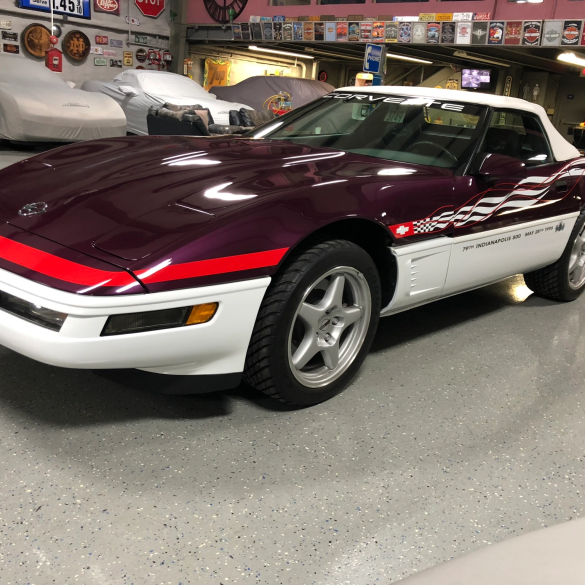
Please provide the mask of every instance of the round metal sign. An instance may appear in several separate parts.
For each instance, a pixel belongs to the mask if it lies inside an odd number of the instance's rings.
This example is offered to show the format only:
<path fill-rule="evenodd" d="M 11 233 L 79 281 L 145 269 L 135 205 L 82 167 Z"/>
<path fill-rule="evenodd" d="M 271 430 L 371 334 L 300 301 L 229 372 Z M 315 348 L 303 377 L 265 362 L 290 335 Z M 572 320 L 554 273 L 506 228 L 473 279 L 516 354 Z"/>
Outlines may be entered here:
<path fill-rule="evenodd" d="M 88 37 L 82 31 L 75 30 L 67 33 L 63 41 L 63 48 L 65 53 L 72 59 L 76 61 L 84 61 L 90 52 L 91 45 Z"/>
<path fill-rule="evenodd" d="M 25 28 L 21 35 L 22 43 L 28 53 L 34 57 L 44 59 L 47 51 L 53 47 L 50 41 L 51 33 L 48 28 L 41 24 L 34 23 Z"/>
<path fill-rule="evenodd" d="M 138 62 L 142 63 L 146 61 L 147 57 L 147 53 L 146 49 L 143 48 L 137 49 L 135 55 Z"/>

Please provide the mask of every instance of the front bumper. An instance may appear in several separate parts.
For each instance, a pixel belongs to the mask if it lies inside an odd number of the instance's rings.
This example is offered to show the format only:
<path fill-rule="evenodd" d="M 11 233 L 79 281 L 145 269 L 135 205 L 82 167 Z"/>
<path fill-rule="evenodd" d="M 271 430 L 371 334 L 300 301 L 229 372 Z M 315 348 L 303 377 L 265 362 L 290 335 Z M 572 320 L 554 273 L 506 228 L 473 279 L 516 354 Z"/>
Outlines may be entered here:
<path fill-rule="evenodd" d="M 270 282 L 269 277 L 218 285 L 151 294 L 128 295 L 117 297 L 87 297 L 53 289 L 0 269 L 0 289 L 10 294 L 49 309 L 69 315 L 59 332 L 52 331 L 0 310 L 0 344 L 31 358 L 47 364 L 69 368 L 94 369 L 135 368 L 163 374 L 188 375 L 202 375 L 235 374 L 243 371 L 247 349 L 257 314 L 265 292 Z M 200 304 L 207 302 L 219 302 L 217 314 L 208 323 L 169 329 L 104 337 L 99 336 L 109 315 L 139 312 Z"/>

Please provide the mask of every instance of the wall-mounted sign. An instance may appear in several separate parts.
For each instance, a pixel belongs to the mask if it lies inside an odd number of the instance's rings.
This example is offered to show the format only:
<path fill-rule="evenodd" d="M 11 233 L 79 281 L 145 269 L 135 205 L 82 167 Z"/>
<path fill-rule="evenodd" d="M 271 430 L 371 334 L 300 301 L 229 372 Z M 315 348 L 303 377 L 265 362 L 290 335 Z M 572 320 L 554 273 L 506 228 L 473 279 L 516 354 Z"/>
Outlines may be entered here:
<path fill-rule="evenodd" d="M 124 52 L 123 55 L 123 62 L 124 66 L 132 66 L 133 64 L 133 53 L 131 52 Z"/>
<path fill-rule="evenodd" d="M 363 72 L 378 74 L 382 73 L 385 59 L 384 46 L 368 43 L 365 50 L 363 66 Z"/>
<path fill-rule="evenodd" d="M 94 58 L 94 66 L 107 66 L 107 59 L 103 58 Z"/>
<path fill-rule="evenodd" d="M 487 21 L 491 20 L 492 16 L 491 13 L 484 12 L 482 13 L 474 13 L 474 17 L 473 20 L 476 21 Z"/>
<path fill-rule="evenodd" d="M 75 61 L 82 61 L 86 59 L 90 51 L 91 45 L 88 37 L 83 32 L 76 30 L 67 33 L 63 41 L 63 47 L 66 54 Z"/>
<path fill-rule="evenodd" d="M 229 80 L 231 69 L 231 63 L 228 61 L 209 59 L 205 60 L 204 80 L 203 87 L 207 90 L 214 86 L 225 86 L 229 85 Z"/>
<path fill-rule="evenodd" d="M 104 49 L 103 51 L 103 55 L 106 57 L 117 57 L 117 52 L 114 50 L 108 49 Z"/>
<path fill-rule="evenodd" d="M 437 13 L 436 16 L 436 21 L 442 22 L 447 21 L 452 21 L 453 19 L 453 13 Z"/>
<path fill-rule="evenodd" d="M 459 21 L 461 22 L 457 22 L 457 27 L 456 40 L 457 44 L 471 44 L 472 22 Z"/>
<path fill-rule="evenodd" d="M 471 44 L 476 45 L 482 45 L 486 44 L 488 33 L 488 22 L 482 21 L 477 22 L 473 22 L 472 27 L 472 37 Z"/>
<path fill-rule="evenodd" d="M 98 35 L 95 37 L 95 41 L 97 45 L 108 45 L 109 41 L 108 37 L 106 36 L 102 36 Z"/>
<path fill-rule="evenodd" d="M 5 29 L 10 30 L 12 27 L 12 22 L 9 20 L 0 20 L 0 29 Z"/>
<path fill-rule="evenodd" d="M 90 0 L 52 0 L 53 12 L 59 14 L 64 14 L 70 16 L 81 18 L 90 19 L 91 15 Z M 19 0 L 19 4 L 20 8 L 35 10 L 39 10 L 45 12 L 50 12 L 51 8 L 49 4 L 49 0 Z"/>
<path fill-rule="evenodd" d="M 120 59 L 110 59 L 110 67 L 115 67 L 122 68 L 122 60 Z"/>
<path fill-rule="evenodd" d="M 93 46 L 90 48 L 90 54 L 97 55 L 103 55 L 103 47 Z"/>
<path fill-rule="evenodd" d="M 136 58 L 138 62 L 142 63 L 146 61 L 147 57 L 147 52 L 145 49 L 141 48 L 136 51 Z"/>
<path fill-rule="evenodd" d="M 572 21 L 565 21 L 564 23 L 562 35 L 561 40 L 561 45 L 566 46 L 574 45 L 578 45 L 581 36 L 581 32 L 582 20 L 574 20 Z"/>
<path fill-rule="evenodd" d="M 455 43 L 456 31 L 456 23 L 452 22 L 443 22 L 442 27 L 441 36 L 443 44 L 451 44 Z"/>
<path fill-rule="evenodd" d="M 6 53 L 19 54 L 19 45 L 15 44 L 10 44 L 4 43 L 3 46 L 3 51 Z"/>
<path fill-rule="evenodd" d="M 138 44 L 145 44 L 145 46 L 148 42 L 148 40 L 147 36 L 141 35 L 135 35 L 134 38 L 134 42 Z"/>
<path fill-rule="evenodd" d="M 502 45 L 503 43 L 505 31 L 505 23 L 502 21 L 491 21 L 489 25 L 487 44 L 490 45 Z"/>
<path fill-rule="evenodd" d="M 436 13 L 420 13 L 418 19 L 419 21 L 424 22 L 431 22 L 436 20 Z"/>
<path fill-rule="evenodd" d="M 412 25 L 412 43 L 426 43 L 426 32 L 427 34 L 426 22 L 414 22 Z"/>
<path fill-rule="evenodd" d="M 122 48 L 123 46 L 123 41 L 120 39 L 110 39 L 110 47 Z"/>
<path fill-rule="evenodd" d="M 460 12 L 462 13 L 454 13 L 453 16 L 453 21 L 472 21 L 474 16 L 474 13 L 466 13 Z"/>
<path fill-rule="evenodd" d="M 280 15 L 278 16 L 273 16 L 272 20 L 274 21 L 272 22 L 284 22 L 285 20 L 285 16 L 280 16 Z"/>
<path fill-rule="evenodd" d="M 506 25 L 505 42 L 506 45 L 519 45 L 521 42 L 522 33 L 522 29 L 523 21 L 507 21 Z"/>
<path fill-rule="evenodd" d="M 563 21 L 557 20 L 550 20 L 544 22 L 541 42 L 541 45 L 546 46 L 558 46 L 561 41 L 561 37 L 563 30 Z"/>
<path fill-rule="evenodd" d="M 52 47 L 50 40 L 51 33 L 48 28 L 41 24 L 33 23 L 25 28 L 21 35 L 21 41 L 26 51 L 31 55 L 35 57 L 44 59 L 47 51 Z"/>
<path fill-rule="evenodd" d="M 120 15 L 120 4 L 118 0 L 94 0 L 93 4 L 95 12 L 107 13 L 115 15 Z"/>
<path fill-rule="evenodd" d="M 505 83 L 503 93 L 504 96 L 509 97 L 511 94 L 512 82 L 512 78 L 511 76 L 507 76 L 505 80 Z"/>
<path fill-rule="evenodd" d="M 8 32 L 3 30 L 2 33 L 2 40 L 6 40 L 14 42 L 18 42 L 18 33 L 14 32 Z"/>
<path fill-rule="evenodd" d="M 540 40 L 542 28 L 542 21 L 524 21 L 523 28 L 523 33 L 522 44 L 530 46 L 537 46 L 540 44 Z"/>
<path fill-rule="evenodd" d="M 126 19 L 126 23 L 135 26 L 139 26 L 140 24 L 140 22 L 138 18 L 131 18 L 127 16 Z"/>
<path fill-rule="evenodd" d="M 157 18 L 165 9 L 165 0 L 135 0 L 136 5 L 143 15 L 153 18 Z"/>

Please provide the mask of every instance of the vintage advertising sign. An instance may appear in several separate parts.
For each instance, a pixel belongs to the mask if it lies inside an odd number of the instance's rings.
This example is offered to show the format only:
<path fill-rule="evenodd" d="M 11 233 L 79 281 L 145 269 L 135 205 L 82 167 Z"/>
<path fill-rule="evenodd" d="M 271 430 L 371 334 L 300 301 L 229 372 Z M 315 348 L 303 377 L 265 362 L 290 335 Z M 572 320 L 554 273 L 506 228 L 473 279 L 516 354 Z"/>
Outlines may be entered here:
<path fill-rule="evenodd" d="M 442 22 L 441 39 L 442 44 L 454 44 L 456 36 L 456 23 L 452 22 Z"/>
<path fill-rule="evenodd" d="M 385 30 L 385 39 L 387 43 L 394 43 L 398 42 L 399 28 L 398 23 L 394 22 L 387 22 Z"/>
<path fill-rule="evenodd" d="M 421 22 L 431 22 L 436 20 L 436 13 L 420 13 L 418 19 Z"/>
<path fill-rule="evenodd" d="M 2 40 L 5 40 L 13 42 L 18 42 L 18 33 L 14 32 L 8 32 L 4 30 L 2 32 Z"/>
<path fill-rule="evenodd" d="M 145 35 L 134 35 L 134 42 L 138 44 L 147 44 L 148 42 L 148 37 Z"/>
<path fill-rule="evenodd" d="M 12 28 L 12 21 L 8 20 L 0 20 L 0 29 L 4 29 L 9 30 Z"/>
<path fill-rule="evenodd" d="M 488 22 L 484 21 L 478 21 L 472 23 L 472 35 L 471 44 L 476 45 L 485 45 L 487 41 L 488 33 Z"/>
<path fill-rule="evenodd" d="M 426 22 L 414 22 L 412 25 L 412 43 L 426 43 L 427 37 L 427 27 Z"/>
<path fill-rule="evenodd" d="M 505 21 L 490 21 L 489 25 L 488 34 L 487 45 L 502 45 L 504 40 L 505 30 Z"/>
<path fill-rule="evenodd" d="M 110 39 L 110 47 L 121 48 L 123 48 L 123 41 L 120 39 Z"/>
<path fill-rule="evenodd" d="M 462 12 L 458 13 L 454 13 L 453 16 L 453 21 L 472 21 L 474 16 L 474 13 L 470 12 Z"/>
<path fill-rule="evenodd" d="M 19 45 L 17 44 L 12 44 L 4 43 L 3 46 L 3 51 L 6 53 L 19 54 L 20 52 Z"/>
<path fill-rule="evenodd" d="M 325 41 L 325 22 L 314 22 L 314 41 Z M 274 40 L 282 40 L 276 38 L 276 29 L 274 33 Z M 276 24 L 275 27 L 276 28 Z"/>
<path fill-rule="evenodd" d="M 291 22 L 285 22 L 283 25 L 283 40 L 286 41 L 292 41 L 293 39 L 293 23 Z M 244 36 L 244 34 L 243 25 L 242 26 L 242 33 Z"/>
<path fill-rule="evenodd" d="M 124 66 L 132 66 L 133 64 L 133 53 L 129 51 L 127 51 L 123 53 L 123 62 Z"/>
<path fill-rule="evenodd" d="M 505 34 L 505 39 L 504 43 L 507 45 L 518 45 L 521 43 L 522 31 L 522 21 L 507 21 L 506 25 Z"/>
<path fill-rule="evenodd" d="M 122 60 L 120 59 L 110 59 L 110 67 L 115 67 L 122 68 Z"/>
<path fill-rule="evenodd" d="M 251 40 L 250 25 L 249 23 L 245 22 L 243 22 L 242 24 L 241 22 L 242 38 L 245 42 Z M 291 41 L 292 39 L 292 34 L 291 36 Z"/>
<path fill-rule="evenodd" d="M 117 57 L 117 52 L 113 50 L 109 49 L 104 49 L 103 51 L 103 55 L 106 57 Z"/>
<path fill-rule="evenodd" d="M 473 21 L 490 21 L 492 17 L 492 13 L 484 12 L 482 13 L 474 13 Z"/>
<path fill-rule="evenodd" d="M 372 35 L 372 41 L 377 42 L 385 42 L 385 22 L 380 21 L 373 22 Z"/>
<path fill-rule="evenodd" d="M 457 44 L 471 44 L 471 38 L 472 22 L 457 22 L 457 26 L 456 41 Z"/>
<path fill-rule="evenodd" d="M 273 22 L 279 22 L 281 23 L 285 21 L 285 16 L 278 15 L 272 17 Z"/>
<path fill-rule="evenodd" d="M 232 32 L 233 40 L 238 41 L 239 41 L 243 40 L 242 33 L 241 24 L 235 23 L 232 26 Z"/>
<path fill-rule="evenodd" d="M 342 42 L 348 41 L 348 22 L 336 22 L 336 36 L 338 41 L 344 41 Z"/>
<path fill-rule="evenodd" d="M 101 47 L 95 46 L 91 46 L 90 50 L 90 54 L 97 55 L 103 55 L 103 48 Z"/>
<path fill-rule="evenodd" d="M 142 48 L 139 48 L 136 52 L 136 58 L 139 63 L 143 63 L 146 61 L 147 57 L 147 53 L 146 49 Z"/>
<path fill-rule="evenodd" d="M 269 22 L 265 21 L 262 23 L 263 33 L 263 38 L 266 40 L 273 40 L 273 25 L 272 21 Z"/>
<path fill-rule="evenodd" d="M 541 41 L 541 46 L 556 46 L 560 45 L 562 33 L 563 33 L 563 21 L 557 20 L 546 20 L 543 25 L 543 29 Z"/>
<path fill-rule="evenodd" d="M 95 12 L 106 13 L 116 15 L 120 15 L 120 5 L 119 0 L 94 0 L 93 4 Z"/>
<path fill-rule="evenodd" d="M 164 11 L 165 7 L 165 0 L 135 0 L 135 4 L 143 15 L 149 17 L 153 18 L 157 18 Z"/>
<path fill-rule="evenodd" d="M 444 22 L 449 21 L 449 22 L 453 20 L 453 13 L 438 13 L 437 12 L 435 21 Z"/>
<path fill-rule="evenodd" d="M 336 33 L 336 22 L 332 21 L 325 23 L 325 40 L 328 41 L 335 41 L 337 40 Z"/>
<path fill-rule="evenodd" d="M 27 26 L 21 34 L 21 41 L 26 51 L 31 55 L 37 58 L 44 58 L 47 52 L 51 47 L 50 38 L 51 34 L 48 28 L 40 24 L 34 23 Z"/>
<path fill-rule="evenodd" d="M 305 22 L 303 22 L 303 40 L 306 41 L 314 41 L 314 23 L 309 21 Z"/>
<path fill-rule="evenodd" d="M 427 24 L 427 35 L 426 42 L 429 44 L 440 44 L 441 23 L 437 22 L 431 22 Z"/>
<path fill-rule="evenodd" d="M 358 42 L 360 39 L 360 22 L 348 22 L 348 40 L 351 42 Z"/>
<path fill-rule="evenodd" d="M 54 13 L 67 15 L 68 16 L 89 19 L 91 18 L 90 0 L 51 0 Z M 19 0 L 19 4 L 20 8 L 49 12 L 51 11 L 50 0 Z"/>
<path fill-rule="evenodd" d="M 107 59 L 101 57 L 99 58 L 94 58 L 94 66 L 107 66 Z"/>
<path fill-rule="evenodd" d="M 360 22 L 360 42 L 370 42 L 372 39 L 373 22 Z"/>
<path fill-rule="evenodd" d="M 578 45 L 581 37 L 582 20 L 566 20 L 563 26 L 563 30 L 561 38 L 561 45 L 564 46 Z"/>
<path fill-rule="evenodd" d="M 299 21 L 295 21 L 294 23 L 293 21 L 293 40 L 296 41 L 302 41 L 303 39 L 303 22 Z M 256 38 L 256 33 L 255 35 L 254 26 L 256 25 L 252 25 L 252 28 L 253 38 Z"/>
<path fill-rule="evenodd" d="M 109 41 L 108 37 L 106 36 L 95 35 L 95 43 L 98 45 L 108 45 Z"/>
<path fill-rule="evenodd" d="M 399 27 L 399 31 L 398 42 L 403 43 L 408 43 L 412 42 L 412 22 L 400 22 Z"/>
<path fill-rule="evenodd" d="M 204 77 L 203 88 L 208 91 L 213 86 L 228 86 L 231 70 L 231 62 L 218 59 L 207 58 L 205 61 Z"/>
<path fill-rule="evenodd" d="M 542 21 L 525 21 L 523 24 L 523 30 L 522 45 L 533 46 L 538 46 L 540 43 L 541 34 L 542 30 Z"/>

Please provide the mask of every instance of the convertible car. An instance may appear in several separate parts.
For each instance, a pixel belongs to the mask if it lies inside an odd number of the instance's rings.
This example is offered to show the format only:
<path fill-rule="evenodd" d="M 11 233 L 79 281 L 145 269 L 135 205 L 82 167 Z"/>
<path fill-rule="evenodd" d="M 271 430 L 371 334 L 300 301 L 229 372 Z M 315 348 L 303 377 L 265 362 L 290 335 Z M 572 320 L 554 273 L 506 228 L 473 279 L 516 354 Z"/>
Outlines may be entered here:
<path fill-rule="evenodd" d="M 578 298 L 585 286 L 585 160 L 554 128 L 541 107 L 519 99 L 446 90 L 397 87 L 343 88 L 269 123 L 240 138 L 124 137 L 63 147 L 15 164 L 0 173 L 0 344 L 48 364 L 77 368 L 137 368 L 160 373 L 193 375 L 193 390 L 236 386 L 242 378 L 272 396 L 296 405 L 311 405 L 332 397 L 351 381 L 366 356 L 380 318 L 523 272 L 527 285 L 538 294 L 562 302 Z"/>
<path fill-rule="evenodd" d="M 107 96 L 92 94 L 70 87 L 58 74 L 47 69 L 44 65 L 23 57 L 16 57 L 12 55 L 0 55 L 0 138 L 16 142 L 70 142 L 122 136 L 126 136 L 126 117 L 118 104 Z"/>
<path fill-rule="evenodd" d="M 92 80 L 84 82 L 81 86 L 82 90 L 104 94 L 118 103 L 126 115 L 128 132 L 139 135 L 148 135 L 147 115 L 151 106 L 161 106 L 166 103 L 179 106 L 184 105 L 199 105 L 209 109 L 216 124 L 229 125 L 229 111 L 250 107 L 244 104 L 224 101 L 209 93 L 201 86 L 189 78 L 178 74 L 160 71 L 142 70 L 126 70 L 115 77 L 112 82 L 107 82 Z"/>

